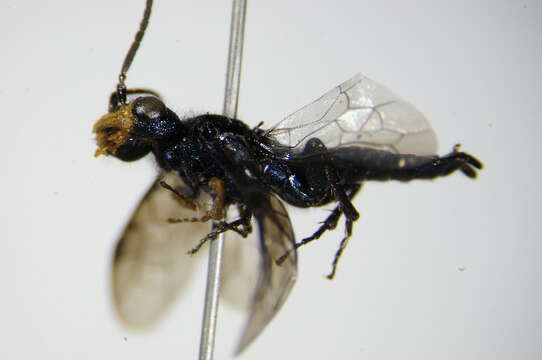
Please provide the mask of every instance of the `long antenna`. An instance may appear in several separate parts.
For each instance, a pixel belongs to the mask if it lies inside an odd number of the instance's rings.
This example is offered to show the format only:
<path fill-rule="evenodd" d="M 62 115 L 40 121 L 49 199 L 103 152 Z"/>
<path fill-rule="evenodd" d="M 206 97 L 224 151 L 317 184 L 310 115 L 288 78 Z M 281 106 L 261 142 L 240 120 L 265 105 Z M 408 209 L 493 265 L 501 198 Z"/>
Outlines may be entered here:
<path fill-rule="evenodd" d="M 117 95 L 119 104 L 126 104 L 126 95 L 127 91 L 125 85 L 126 75 L 130 67 L 140 45 L 149 22 L 152 7 L 153 3 L 153 0 L 147 0 L 142 20 L 141 20 L 139 29 L 124 60 L 119 76 L 119 80 L 117 86 Z"/>
<path fill-rule="evenodd" d="M 212 360 L 213 358 L 220 288 L 220 278 L 222 259 L 224 236 L 224 232 L 215 240 L 211 241 L 209 255 L 208 271 L 204 312 L 203 316 L 199 360 Z M 244 33 L 246 6 L 246 0 L 233 0 L 230 30 L 230 38 L 223 113 L 226 117 L 235 118 L 237 114 L 242 57 Z"/>

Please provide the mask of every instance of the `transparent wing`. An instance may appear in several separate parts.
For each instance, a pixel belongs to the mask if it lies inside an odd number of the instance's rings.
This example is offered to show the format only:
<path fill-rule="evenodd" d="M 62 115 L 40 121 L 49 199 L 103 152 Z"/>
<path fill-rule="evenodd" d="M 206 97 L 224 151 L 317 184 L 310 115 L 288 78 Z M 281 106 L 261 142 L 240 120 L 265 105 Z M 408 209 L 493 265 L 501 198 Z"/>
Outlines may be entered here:
<path fill-rule="evenodd" d="M 301 149 L 309 139 L 316 137 L 323 141 L 328 149 L 346 146 L 356 146 L 385 151 L 397 154 L 407 154 L 423 156 L 435 155 L 437 151 L 437 138 L 426 118 L 410 104 L 397 96 L 383 86 L 361 74 L 357 74 L 349 80 L 338 86 L 310 104 L 290 115 L 268 131 L 268 135 L 272 137 L 282 144 L 291 147 Z"/>
<path fill-rule="evenodd" d="M 250 308 L 250 314 L 242 334 L 236 353 L 243 351 L 262 331 L 280 309 L 290 292 L 297 276 L 297 255 L 295 251 L 291 252 L 289 257 L 280 266 L 276 265 L 275 260 L 293 247 L 295 239 L 292 227 L 286 210 L 280 200 L 272 196 L 268 198 L 268 204 L 261 204 L 261 213 L 255 210 L 255 216 L 259 232 L 260 258 L 260 268 L 258 280 Z"/>
<path fill-rule="evenodd" d="M 162 188 L 156 180 L 148 191 L 133 214 L 117 244 L 112 265 L 112 288 L 115 310 L 124 324 L 133 327 L 144 327 L 155 323 L 166 311 L 186 284 L 196 259 L 192 256 L 186 255 L 186 251 L 207 234 L 210 229 L 209 224 L 195 223 L 169 224 L 167 218 L 195 217 L 195 212 L 182 207 L 172 192 Z M 170 173 L 161 178 L 174 188 L 182 188 L 183 184 L 176 174 Z M 183 234 L 190 234 L 189 239 Z"/>
<path fill-rule="evenodd" d="M 231 230 L 226 235 L 221 273 L 221 289 L 220 294 L 221 300 L 237 310 L 249 312 L 252 300 L 258 281 L 258 275 L 260 271 L 260 248 L 258 242 L 257 231 L 254 231 L 245 238 L 240 236 Z M 230 216 L 229 219 L 234 219 Z"/>

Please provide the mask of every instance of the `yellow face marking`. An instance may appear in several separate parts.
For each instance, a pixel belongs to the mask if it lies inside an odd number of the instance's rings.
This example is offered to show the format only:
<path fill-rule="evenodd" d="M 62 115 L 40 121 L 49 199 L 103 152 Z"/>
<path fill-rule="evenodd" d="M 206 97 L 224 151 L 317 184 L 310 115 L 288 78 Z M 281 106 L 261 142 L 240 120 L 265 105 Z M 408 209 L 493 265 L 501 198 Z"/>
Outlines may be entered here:
<path fill-rule="evenodd" d="M 115 154 L 119 147 L 123 145 L 130 136 L 136 119 L 132 112 L 133 102 L 132 103 L 120 106 L 118 110 L 112 113 L 109 113 L 101 117 L 93 126 L 93 131 L 96 135 L 96 141 L 98 148 L 95 153 L 96 157 L 100 155 L 110 155 Z"/>

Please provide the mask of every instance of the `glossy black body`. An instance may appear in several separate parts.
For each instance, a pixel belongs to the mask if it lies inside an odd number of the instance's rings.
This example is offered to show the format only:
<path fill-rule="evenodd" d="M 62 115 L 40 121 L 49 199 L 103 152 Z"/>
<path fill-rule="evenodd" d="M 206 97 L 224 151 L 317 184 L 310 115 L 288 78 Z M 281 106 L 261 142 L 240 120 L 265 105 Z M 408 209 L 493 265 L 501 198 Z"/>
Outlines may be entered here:
<path fill-rule="evenodd" d="M 266 193 L 273 192 L 289 204 L 299 207 L 314 207 L 337 201 L 346 208 L 344 194 L 366 180 L 397 180 L 428 179 L 446 175 L 459 169 L 472 178 L 475 174 L 469 165 L 479 168 L 481 164 L 469 155 L 455 151 L 444 157 L 420 157 L 413 155 L 403 155 L 352 146 L 329 150 L 318 138 L 310 139 L 302 150 L 292 149 L 279 144 L 269 137 L 264 130 L 250 128 L 241 121 L 218 115 L 207 114 L 181 120 L 156 97 L 141 97 L 134 101 L 133 113 L 137 119 L 132 136 L 114 155 L 123 160 L 132 161 L 152 152 L 161 168 L 167 171 L 177 171 L 194 196 L 201 190 L 208 191 L 208 181 L 213 178 L 221 179 L 225 186 L 226 204 L 246 203 L 247 188 Z M 396 165 L 401 161 L 405 164 L 413 163 L 419 165 L 412 167 Z"/>

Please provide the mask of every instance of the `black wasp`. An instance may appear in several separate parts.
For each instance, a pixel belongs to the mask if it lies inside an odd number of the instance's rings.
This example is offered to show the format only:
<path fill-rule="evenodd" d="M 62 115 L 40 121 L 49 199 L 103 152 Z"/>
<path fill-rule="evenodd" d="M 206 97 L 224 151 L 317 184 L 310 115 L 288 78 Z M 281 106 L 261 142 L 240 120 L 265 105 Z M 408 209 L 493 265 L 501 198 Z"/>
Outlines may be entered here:
<path fill-rule="evenodd" d="M 125 89 L 125 76 L 141 40 L 150 15 L 149 0 L 141 27 L 123 65 L 117 90 L 110 98 L 109 112 L 94 124 L 98 148 L 96 155 L 111 155 L 123 161 L 135 161 L 152 152 L 162 172 L 138 207 L 120 239 L 114 256 L 113 271 L 114 297 L 120 316 L 129 323 L 140 325 L 154 321 L 173 298 L 172 290 L 184 275 L 175 268 L 183 248 L 193 240 L 200 240 L 190 252 L 194 253 L 206 242 L 229 230 L 245 237 L 251 232 L 254 221 L 259 236 L 260 276 L 253 299 L 251 313 L 237 350 L 242 351 L 263 329 L 284 302 L 295 280 L 297 271 L 297 248 L 320 237 L 324 232 L 335 228 L 343 215 L 346 232 L 334 257 L 329 279 L 335 275 L 338 261 L 352 233 L 353 225 L 359 216 L 352 202 L 364 181 L 431 179 L 448 175 L 458 170 L 470 178 L 476 178 L 476 169 L 482 169 L 480 161 L 456 147 L 446 156 L 436 156 L 437 139 L 428 122 L 420 112 L 381 85 L 361 75 L 356 75 L 269 129 L 251 128 L 240 120 L 212 114 L 206 114 L 182 120 L 164 104 L 157 93 L 142 89 Z M 305 208 L 330 204 L 335 207 L 313 234 L 297 242 L 284 203 Z M 206 235 L 193 224 L 214 219 L 216 226 Z M 237 210 L 234 220 L 225 220 L 225 211 L 230 206 Z"/>

